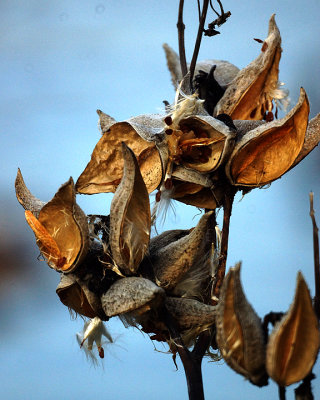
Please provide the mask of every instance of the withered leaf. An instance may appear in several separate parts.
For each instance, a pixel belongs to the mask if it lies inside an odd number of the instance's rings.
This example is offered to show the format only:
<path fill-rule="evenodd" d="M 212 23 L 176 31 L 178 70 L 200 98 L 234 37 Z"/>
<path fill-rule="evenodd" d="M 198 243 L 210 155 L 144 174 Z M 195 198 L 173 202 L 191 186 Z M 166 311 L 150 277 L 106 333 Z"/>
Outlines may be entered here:
<path fill-rule="evenodd" d="M 287 96 L 287 93 L 279 89 L 280 85 L 278 81 L 279 65 L 282 50 L 281 47 L 281 36 L 275 21 L 275 15 L 272 15 L 269 22 L 269 27 L 268 36 L 265 40 L 259 56 L 245 68 L 241 70 L 231 83 L 218 103 L 215 109 L 214 116 L 223 113 L 230 115 L 232 119 L 239 119 L 243 120 L 256 119 L 263 119 L 266 112 L 272 110 L 272 100 L 275 99 L 281 100 Z"/>
<path fill-rule="evenodd" d="M 267 356 L 266 365 L 268 373 L 272 379 L 282 386 L 287 386 L 297 382 L 305 378 L 311 370 L 316 360 L 320 344 L 320 337 L 318 321 L 313 309 L 311 297 L 306 283 L 300 271 L 297 277 L 297 283 L 295 295 L 293 302 L 288 312 L 275 327 L 269 339 L 267 347 Z"/>
<path fill-rule="evenodd" d="M 219 348 L 223 357 L 229 366 L 237 372 L 247 378 L 253 383 L 259 386 L 263 386 L 267 384 L 267 379 L 265 369 L 265 347 L 261 321 L 244 295 L 240 279 L 240 268 L 241 264 L 237 264 L 237 266 L 230 269 L 224 280 L 220 295 L 216 316 L 217 335 L 216 337 Z"/>
<path fill-rule="evenodd" d="M 304 141 L 308 121 L 309 107 L 309 103 L 305 92 L 301 87 L 299 100 L 297 104 L 284 118 L 261 125 L 245 134 L 236 144 L 234 149 L 226 166 L 226 172 L 232 184 L 240 186 L 256 187 L 265 185 L 282 176 L 290 168 L 301 151 Z"/>
<path fill-rule="evenodd" d="M 122 144 L 124 163 L 124 171 L 121 183 L 118 187 L 112 200 L 110 212 L 110 244 L 113 258 L 117 266 L 121 268 L 125 273 L 131 274 L 135 273 L 148 249 L 151 224 L 151 217 L 148 192 L 140 171 L 135 155 L 125 144 Z"/>
<path fill-rule="evenodd" d="M 146 311 L 162 302 L 165 296 L 164 290 L 156 285 L 154 283 L 147 279 L 139 277 L 125 277 L 127 278 L 122 278 L 115 282 L 101 298 L 102 306 L 107 316 L 110 317 L 134 311 L 138 313 Z"/>
<path fill-rule="evenodd" d="M 76 202 L 74 184 L 71 177 L 69 181 L 62 185 L 51 201 L 45 204 L 41 209 L 37 218 L 30 212 L 26 211 L 26 217 L 27 221 L 34 232 L 41 252 L 46 259 L 49 266 L 59 271 L 70 272 L 74 270 L 83 259 L 87 252 L 88 248 L 89 238 L 88 225 L 86 216 Z"/>
<path fill-rule="evenodd" d="M 149 118 L 145 126 L 141 125 L 141 117 L 135 117 L 128 121 L 115 123 L 106 130 L 94 149 L 90 161 L 78 179 L 76 184 L 76 188 L 79 193 L 90 194 L 115 191 L 121 180 L 123 172 L 123 160 L 121 144 L 122 142 L 131 148 L 137 158 L 142 174 L 149 192 L 155 190 L 160 183 L 162 176 L 162 167 L 159 154 L 154 141 L 152 141 L 153 125 L 158 129 L 159 122 L 157 118 Z"/>

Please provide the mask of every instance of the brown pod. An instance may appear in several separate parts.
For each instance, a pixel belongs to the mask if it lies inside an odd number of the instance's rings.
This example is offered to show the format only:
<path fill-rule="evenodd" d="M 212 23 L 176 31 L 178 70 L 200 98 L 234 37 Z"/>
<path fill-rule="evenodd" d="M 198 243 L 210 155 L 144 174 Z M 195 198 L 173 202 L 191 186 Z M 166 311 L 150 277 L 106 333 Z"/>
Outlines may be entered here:
<path fill-rule="evenodd" d="M 124 144 L 122 144 L 124 163 L 124 171 L 121 183 L 118 187 L 112 200 L 110 211 L 110 243 L 113 259 L 116 264 L 123 271 L 128 274 L 134 274 L 148 249 L 151 224 L 151 218 L 148 191 L 141 175 L 137 161 L 133 152 Z"/>
<path fill-rule="evenodd" d="M 163 132 L 163 123 L 160 117 L 156 115 L 143 115 L 135 117 L 123 122 L 112 123 L 100 120 L 103 132 L 102 136 L 96 145 L 92 153 L 90 161 L 76 182 L 76 188 L 79 193 L 87 194 L 91 194 L 107 192 L 114 192 L 121 181 L 124 166 L 121 142 L 126 144 L 134 153 L 138 161 L 141 172 L 149 192 L 151 192 L 159 186 L 162 178 L 162 165 L 159 153 L 156 146 L 160 141 L 158 133 Z"/>
<path fill-rule="evenodd" d="M 25 210 L 29 210 L 30 211 L 37 217 L 41 209 L 46 203 L 40 200 L 33 195 L 32 194 L 29 190 L 25 184 L 24 180 L 21 173 L 20 168 L 18 168 L 17 174 L 15 182 L 15 186 L 16 196 L 19 202 L 23 207 Z"/>
<path fill-rule="evenodd" d="M 267 384 L 267 377 L 265 369 L 265 345 L 261 322 L 254 310 L 245 297 L 240 280 L 240 271 L 241 263 L 230 269 L 224 280 L 220 295 L 216 316 L 217 338 L 218 346 L 224 359 L 231 368 L 248 379 L 253 383 L 259 386 L 263 386 Z"/>
<path fill-rule="evenodd" d="M 319 326 L 318 321 L 313 309 L 311 297 L 306 283 L 300 271 L 297 277 L 297 283 L 294 300 L 289 310 L 275 327 L 269 339 L 267 347 L 267 358 L 266 365 L 268 373 L 272 379 L 281 386 L 287 386 L 300 381 L 308 375 L 316 361 L 319 350 L 320 342 Z"/>
<path fill-rule="evenodd" d="M 257 187 L 265 185 L 281 177 L 293 165 L 303 146 L 308 121 L 309 107 L 309 103 L 305 91 L 301 87 L 299 100 L 297 104 L 284 118 L 260 125 L 244 134 L 236 144 L 232 153 L 226 166 L 226 173 L 232 184 L 238 186 Z M 241 125 L 241 121 L 238 121 L 238 125 Z"/>
<path fill-rule="evenodd" d="M 223 96 L 215 107 L 214 116 L 224 113 L 230 115 L 231 119 L 248 120 L 258 120 L 263 119 L 266 112 L 272 111 L 272 101 L 276 100 L 284 103 L 288 103 L 287 97 L 288 93 L 280 88 L 282 84 L 278 81 L 279 69 L 279 63 L 282 51 L 281 46 L 281 36 L 275 21 L 275 15 L 272 15 L 269 22 L 269 27 L 268 36 L 265 40 L 259 56 L 252 62 L 238 73 L 226 90 Z"/>
<path fill-rule="evenodd" d="M 59 297 L 61 302 L 70 309 L 81 315 L 85 316 L 89 318 L 93 318 L 97 316 L 102 320 L 106 320 L 106 316 L 102 308 L 101 301 L 99 297 L 94 293 L 90 291 L 86 285 L 73 274 L 61 274 L 60 282 L 57 287 L 56 292 Z"/>
<path fill-rule="evenodd" d="M 149 310 L 151 307 L 156 306 L 162 302 L 165 296 L 164 290 L 156 285 L 154 283 L 147 279 L 139 277 L 128 277 L 126 278 L 122 278 L 115 282 L 104 295 L 102 295 L 101 300 L 102 306 L 106 315 L 110 317 L 134 311 L 138 313 Z"/>
<path fill-rule="evenodd" d="M 89 244 L 89 233 L 87 220 L 86 216 L 76 202 L 76 198 L 73 180 L 70 177 L 69 181 L 62 185 L 53 198 L 40 209 L 37 219 L 29 209 L 25 213 L 27 222 L 34 232 L 40 250 L 47 261 L 49 266 L 59 271 L 68 272 L 72 272 L 81 262 L 87 253 Z"/>
<path fill-rule="evenodd" d="M 167 309 L 174 318 L 182 330 L 190 329 L 194 327 L 203 326 L 210 327 L 215 321 L 215 315 L 216 307 L 205 304 L 193 299 L 170 297 L 165 298 L 165 305 Z"/>

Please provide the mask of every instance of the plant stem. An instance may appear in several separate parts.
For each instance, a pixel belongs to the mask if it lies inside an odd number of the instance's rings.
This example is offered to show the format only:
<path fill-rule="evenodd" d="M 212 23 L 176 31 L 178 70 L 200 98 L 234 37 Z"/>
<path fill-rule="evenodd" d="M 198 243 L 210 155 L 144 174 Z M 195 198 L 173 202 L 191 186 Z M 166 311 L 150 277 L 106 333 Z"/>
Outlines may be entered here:
<path fill-rule="evenodd" d="M 314 268 L 315 284 L 315 288 L 314 309 L 319 321 L 320 319 L 320 275 L 319 252 L 319 241 L 318 228 L 316 223 L 314 207 L 313 206 L 313 192 L 310 192 L 309 196 L 310 202 L 310 216 L 312 221 L 313 229 L 313 238 L 314 260 Z"/>
<path fill-rule="evenodd" d="M 203 3 L 202 11 L 199 23 L 199 26 L 196 41 L 193 55 L 190 66 L 190 78 L 191 88 L 192 86 L 192 82 L 196 64 L 199 51 L 203 33 L 209 2 L 209 0 L 204 0 Z"/>
<path fill-rule="evenodd" d="M 279 400 L 286 400 L 286 387 L 282 386 L 279 385 L 278 388 Z"/>
<path fill-rule="evenodd" d="M 216 273 L 216 280 L 212 291 L 213 297 L 213 305 L 217 303 L 218 298 L 219 300 L 220 291 L 223 281 L 225 275 L 228 249 L 229 232 L 230 220 L 235 193 L 236 192 L 231 188 L 230 192 L 225 194 L 224 201 L 224 211 L 223 224 L 221 244 L 221 249 L 219 263 Z"/>
<path fill-rule="evenodd" d="M 175 345 L 183 365 L 187 381 L 189 400 L 204 400 L 204 395 L 202 375 L 201 365 L 203 356 L 207 347 L 207 342 L 209 333 L 204 332 L 200 334 L 194 351 L 190 352 L 183 342 L 175 321 L 169 312 L 164 308 L 162 311 L 162 319 L 168 328 L 171 338 Z"/>
<path fill-rule="evenodd" d="M 183 14 L 184 0 L 180 0 L 179 4 L 178 19 L 177 26 L 178 30 L 178 34 L 179 52 L 180 64 L 183 78 L 187 73 L 187 65 L 185 52 L 184 35 L 185 24 L 183 22 Z"/>

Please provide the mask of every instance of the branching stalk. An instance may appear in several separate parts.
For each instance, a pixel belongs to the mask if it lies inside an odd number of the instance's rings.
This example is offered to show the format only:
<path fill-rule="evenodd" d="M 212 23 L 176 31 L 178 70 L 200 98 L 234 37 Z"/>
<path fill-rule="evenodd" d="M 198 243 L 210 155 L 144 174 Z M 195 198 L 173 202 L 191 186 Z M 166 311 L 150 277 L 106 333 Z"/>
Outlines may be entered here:
<path fill-rule="evenodd" d="M 184 76 L 188 73 L 187 66 L 185 50 L 185 46 L 184 35 L 185 25 L 183 21 L 183 14 L 184 0 L 180 0 L 179 4 L 178 19 L 177 25 L 178 33 L 179 53 L 180 63 L 182 74 L 182 76 Z"/>

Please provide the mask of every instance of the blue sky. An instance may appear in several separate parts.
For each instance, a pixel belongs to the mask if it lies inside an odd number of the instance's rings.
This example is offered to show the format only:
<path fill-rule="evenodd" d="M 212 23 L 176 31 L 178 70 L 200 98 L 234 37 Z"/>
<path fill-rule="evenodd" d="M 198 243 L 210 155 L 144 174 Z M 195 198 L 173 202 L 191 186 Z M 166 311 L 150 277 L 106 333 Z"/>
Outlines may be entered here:
<path fill-rule="evenodd" d="M 26 398 L 35 399 L 105 398 L 110 399 L 168 399 L 186 398 L 185 378 L 180 364 L 177 373 L 170 355 L 155 351 L 149 338 L 132 329 L 125 329 L 117 319 L 107 324 L 117 341 L 107 350 L 103 369 L 95 369 L 87 363 L 75 340 L 75 333 L 83 328 L 81 319 L 73 321 L 55 293 L 58 275 L 37 259 L 38 253 L 32 232 L 25 222 L 22 209 L 15 199 L 13 185 L 16 172 L 20 166 L 29 189 L 45 202 L 51 198 L 59 186 L 71 176 L 77 179 L 89 160 L 93 148 L 99 137 L 96 109 L 101 109 L 118 120 L 141 114 L 159 112 L 163 100 L 173 101 L 174 94 L 161 45 L 166 42 L 177 50 L 176 24 L 178 1 L 70 1 L 2 0 L 0 4 L 0 80 L 1 84 L 0 113 L 1 162 L 0 187 L 0 269 L 2 276 L 0 287 L 0 354 L 0 385 L 3 398 L 14 400 Z M 261 317 L 269 311 L 286 310 L 293 298 L 297 270 L 301 270 L 314 294 L 312 274 L 313 265 L 311 223 L 309 217 L 308 192 L 313 189 L 320 224 L 319 148 L 306 159 L 268 189 L 254 190 L 243 198 L 237 197 L 231 222 L 228 267 L 242 259 L 243 285 L 248 298 Z M 259 54 L 260 45 L 251 39 L 266 37 L 269 17 L 274 13 L 282 35 L 283 51 L 280 67 L 280 78 L 289 90 L 293 105 L 297 101 L 300 85 L 306 89 L 311 103 L 311 118 L 320 110 L 320 91 L 317 79 L 320 73 L 320 27 L 318 20 L 320 6 L 317 0 L 302 1 L 271 0 L 267 2 L 229 0 L 223 2 L 224 8 L 233 12 L 230 21 L 220 28 L 221 35 L 211 38 L 204 38 L 199 59 L 217 58 L 227 60 L 242 68 Z M 266 389 L 255 388 L 224 365 L 205 362 L 203 366 L 206 399 L 238 399 L 241 392 L 246 399 L 276 399 L 276 386 L 272 384 Z M 170 214 L 164 229 L 193 227 L 199 217 L 192 207 L 176 205 L 176 216 Z M 79 196 L 78 202 L 87 213 L 108 213 L 111 195 Z M 196 2 L 188 1 L 185 11 L 187 57 L 191 59 L 196 31 Z M 315 383 L 315 398 L 320 397 L 320 380 Z M 294 399 L 291 386 L 287 398 Z M 166 351 L 166 347 L 158 346 L 158 350 Z"/>

